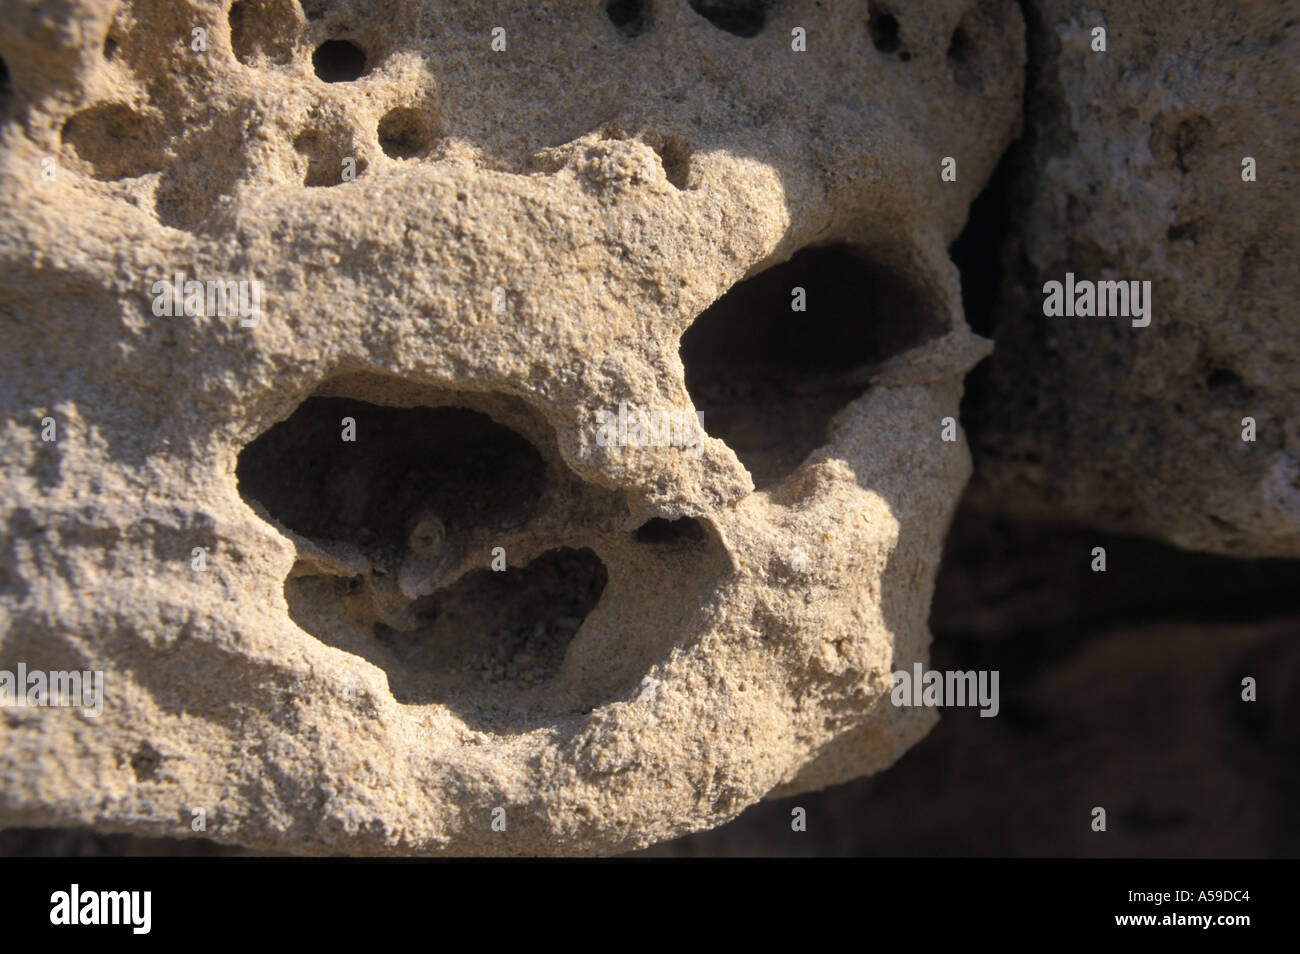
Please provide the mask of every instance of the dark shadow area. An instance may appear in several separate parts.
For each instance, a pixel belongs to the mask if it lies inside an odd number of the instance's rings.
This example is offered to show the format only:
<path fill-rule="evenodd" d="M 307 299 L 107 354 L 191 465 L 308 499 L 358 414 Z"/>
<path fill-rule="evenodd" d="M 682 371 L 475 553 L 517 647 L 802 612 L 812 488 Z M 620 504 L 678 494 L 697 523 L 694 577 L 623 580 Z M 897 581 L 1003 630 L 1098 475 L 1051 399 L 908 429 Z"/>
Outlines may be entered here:
<path fill-rule="evenodd" d="M 365 73 L 367 65 L 365 51 L 355 43 L 347 40 L 337 39 L 323 42 L 313 53 L 312 62 L 316 75 L 323 81 L 329 83 L 354 81 Z"/>
<path fill-rule="evenodd" d="M 0 56 L 0 120 L 8 119 L 12 98 L 12 87 L 10 71 L 4 59 Z"/>
<path fill-rule="evenodd" d="M 477 570 L 428 600 L 429 626 L 407 633 L 377 623 L 374 641 L 387 652 L 390 686 L 396 699 L 405 704 L 444 702 L 473 693 L 475 709 L 481 708 L 485 694 L 496 696 L 499 706 L 508 706 L 511 693 L 533 688 L 557 676 L 569 643 L 588 614 L 595 608 L 607 582 L 607 570 L 591 550 L 551 550 L 524 567 L 501 573 Z"/>
<path fill-rule="evenodd" d="M 606 0 L 605 11 L 610 21 L 625 37 L 634 38 L 642 34 L 649 27 L 649 17 L 646 0 Z"/>
<path fill-rule="evenodd" d="M 785 262 L 739 283 L 695 319 L 682 338 L 681 351 L 687 387 L 709 434 L 726 442 L 752 474 L 758 488 L 770 486 L 791 473 L 812 450 L 824 443 L 829 418 L 867 389 L 872 372 L 882 361 L 947 332 L 945 319 L 919 288 L 894 270 L 847 246 L 806 248 Z"/>
<path fill-rule="evenodd" d="M 367 613 L 359 581 L 324 575 L 290 578 L 284 591 L 292 620 L 327 644 L 367 660 L 385 672 L 394 699 L 406 705 L 445 704 L 472 729 L 500 734 L 525 731 L 575 713 L 576 705 L 546 688 L 559 672 L 570 643 L 598 602 L 609 578 L 603 564 L 591 550 L 562 548 L 546 552 L 525 566 L 498 573 L 488 569 L 473 572 L 419 601 L 418 611 L 422 624 L 406 632 L 380 623 L 364 624 Z"/>
<path fill-rule="evenodd" d="M 902 48 L 899 22 L 894 14 L 875 3 L 872 2 L 868 19 L 868 31 L 873 44 L 878 51 L 887 55 L 895 55 L 904 62 L 910 60 L 910 53 Z"/>
<path fill-rule="evenodd" d="M 326 644 L 368 660 L 386 672 L 394 698 L 407 705 L 446 704 L 471 726 L 496 733 L 519 731 L 569 715 L 579 708 L 571 696 L 546 691 L 563 664 L 568 647 L 609 582 L 605 566 L 591 549 L 556 547 L 515 566 L 521 531 L 536 517 L 547 486 L 546 465 L 533 443 L 485 414 L 460 407 L 391 407 L 343 397 L 313 397 L 246 447 L 236 465 L 240 493 L 292 532 L 299 557 L 284 589 L 292 620 Z"/>
<path fill-rule="evenodd" d="M 100 833 L 91 829 L 71 828 L 12 828 L 0 831 L 0 857 L 116 858 L 127 857 L 243 857 L 269 854 L 225 845 L 203 838 L 181 839 Z"/>
<path fill-rule="evenodd" d="M 1141 625 L 1152 621 L 1249 622 L 1300 614 L 1300 561 L 1271 559 L 1248 560 L 1191 551 L 1141 537 L 1107 534 L 1085 528 L 1016 519 L 968 507 L 960 511 L 947 540 L 930 621 L 937 638 L 997 636 L 1006 640 L 1022 634 L 1054 633 L 1041 653 L 1065 650 L 1065 643 L 1088 637 L 1104 627 Z M 1107 570 L 1096 573 L 1091 569 L 1093 547 L 1105 549 Z"/>
<path fill-rule="evenodd" d="M 938 726 L 885 773 L 814 792 L 755 805 L 730 824 L 649 849 L 648 856 L 1091 857 L 1295 857 L 1300 849 L 1293 813 L 1300 789 L 1300 645 L 1300 561 L 1244 561 L 1185 551 L 1150 541 L 1046 524 L 1016 522 L 964 507 L 958 513 L 939 575 L 931 617 L 935 637 L 928 668 L 943 671 L 999 671 L 1000 712 L 984 719 L 977 708 L 944 708 Z M 1092 573 L 1089 553 L 1095 545 L 1107 549 L 1108 571 Z M 1092 808 L 1107 809 L 1107 832 L 1091 831 Z M 807 811 L 807 832 L 791 831 L 791 808 Z M 1243 678 L 1257 679 L 1258 700 L 1243 701 Z"/>
<path fill-rule="evenodd" d="M 748 38 L 756 37 L 763 30 L 771 0 L 689 0 L 692 9 L 718 28 L 739 37 Z"/>
<path fill-rule="evenodd" d="M 411 518 L 425 509 L 441 517 L 449 533 L 474 525 L 523 522 L 544 491 L 546 476 L 541 455 L 526 439 L 483 414 L 458 407 L 386 407 L 350 398 L 309 397 L 289 418 L 271 427 L 240 453 L 237 471 L 241 495 L 262 504 L 270 515 L 298 534 L 316 539 L 349 541 L 361 548 L 407 545 Z M 346 418 L 354 422 L 355 440 L 345 440 Z"/>
<path fill-rule="evenodd" d="M 1003 240 L 1008 228 L 1013 186 L 1015 181 L 1014 164 L 1007 153 L 999 163 L 988 183 L 972 203 L 964 229 L 950 248 L 949 253 L 961 276 L 962 302 L 966 320 L 972 331 L 986 337 L 993 337 L 995 312 L 1003 278 L 1002 260 Z"/>
<path fill-rule="evenodd" d="M 653 518 L 635 530 L 635 537 L 638 542 L 652 545 L 701 544 L 707 540 L 707 533 L 704 527 L 694 518 L 682 518 L 675 520 L 669 520 L 662 518 Z"/>

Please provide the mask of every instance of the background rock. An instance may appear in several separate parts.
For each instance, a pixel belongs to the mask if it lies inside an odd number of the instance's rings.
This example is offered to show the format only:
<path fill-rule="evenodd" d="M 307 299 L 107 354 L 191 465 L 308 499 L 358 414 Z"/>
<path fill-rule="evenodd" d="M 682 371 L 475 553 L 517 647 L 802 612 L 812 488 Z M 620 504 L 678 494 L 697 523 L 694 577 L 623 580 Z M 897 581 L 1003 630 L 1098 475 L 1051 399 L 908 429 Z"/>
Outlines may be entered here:
<path fill-rule="evenodd" d="M 1294 201 L 1300 134 L 1293 119 L 1300 94 L 1294 64 L 1300 54 L 1300 4 L 1249 2 L 1183 4 L 1175 17 L 1165 4 L 1137 2 L 1099 7 L 1071 0 L 1045 0 L 1025 4 L 1031 60 L 1025 136 L 1007 158 L 987 205 L 985 229 L 1007 228 L 999 295 L 970 310 L 973 327 L 997 340 L 995 356 L 973 376 L 965 407 L 976 459 L 975 499 L 987 507 L 1155 536 L 1182 546 L 1244 556 L 1300 556 L 1300 336 L 1296 332 L 1297 272 L 1294 259 L 1300 236 Z M 1044 318 L 1043 283 L 1063 279 L 1068 270 L 1079 278 L 1153 281 L 1154 313 L 1148 328 L 1109 318 Z M 998 263 L 982 233 L 974 253 L 989 270 Z M 1106 28 L 1107 52 L 1091 51 L 1093 27 Z M 1242 181 L 1243 157 L 1256 159 L 1257 182 Z M 1242 418 L 1256 420 L 1257 441 L 1242 442 Z"/>

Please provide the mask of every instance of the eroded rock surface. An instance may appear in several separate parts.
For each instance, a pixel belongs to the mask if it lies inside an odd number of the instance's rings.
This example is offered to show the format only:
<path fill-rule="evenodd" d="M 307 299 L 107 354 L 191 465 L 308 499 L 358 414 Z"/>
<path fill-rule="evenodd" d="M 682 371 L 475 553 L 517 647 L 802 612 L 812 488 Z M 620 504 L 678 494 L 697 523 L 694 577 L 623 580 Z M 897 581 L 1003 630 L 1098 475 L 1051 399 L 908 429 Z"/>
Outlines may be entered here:
<path fill-rule="evenodd" d="M 979 502 L 995 508 L 1158 537 L 1183 546 L 1240 556 L 1300 556 L 1300 339 L 1296 327 L 1298 221 L 1295 201 L 1300 133 L 1294 120 L 1300 89 L 1294 65 L 1300 55 L 1300 3 L 1188 3 L 1174 17 L 1166 4 L 1138 2 L 1100 6 L 1073 0 L 1039 0 L 1028 5 L 1032 77 L 1027 130 L 1007 173 L 1014 204 L 1005 217 L 1011 232 L 1000 299 L 987 332 L 999 345 L 970 409 Z M 1044 318 L 1042 286 L 1069 273 L 1081 279 L 1151 281 L 1154 308 L 1146 328 L 1118 318 Z M 1106 30 L 1106 52 L 1093 51 L 1096 28 Z M 1247 417 L 1254 421 L 1255 441 L 1243 441 Z"/>
<path fill-rule="evenodd" d="M 105 671 L 107 700 L 99 718 L 73 708 L 7 708 L 0 724 L 0 824 L 78 825 L 150 835 L 204 835 L 222 842 L 306 853 L 574 854 L 619 851 L 724 822 L 766 794 L 797 792 L 886 767 L 929 729 L 933 713 L 889 705 L 890 670 L 926 658 L 928 609 L 941 543 L 970 464 L 964 442 L 942 442 L 940 420 L 957 414 L 963 375 L 988 349 L 966 326 L 948 246 L 1019 123 L 1024 25 L 1010 0 L 909 3 L 549 3 L 532 12 L 486 14 L 478 3 L 96 2 L 0 3 L 2 262 L 0 666 Z M 247 282 L 236 315 L 158 305 L 170 282 Z M 641 447 L 600 438 L 619 407 L 665 413 L 680 440 Z M 942 157 L 958 159 L 958 181 L 940 181 Z"/>

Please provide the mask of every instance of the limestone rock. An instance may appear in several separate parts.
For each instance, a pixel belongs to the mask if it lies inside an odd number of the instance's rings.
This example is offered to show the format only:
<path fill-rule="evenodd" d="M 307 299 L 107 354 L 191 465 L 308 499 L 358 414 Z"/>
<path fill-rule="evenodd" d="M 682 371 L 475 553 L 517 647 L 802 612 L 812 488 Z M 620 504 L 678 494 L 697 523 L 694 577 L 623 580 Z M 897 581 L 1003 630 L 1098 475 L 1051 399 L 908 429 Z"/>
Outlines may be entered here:
<path fill-rule="evenodd" d="M 1300 551 L 1300 342 L 1296 324 L 1298 221 L 1295 208 L 1300 133 L 1294 120 L 1300 90 L 1294 65 L 1300 53 L 1300 3 L 1204 2 L 1180 5 L 1177 17 L 1162 3 L 1091 4 L 1074 0 L 1036 0 L 1028 6 L 1031 72 L 1026 134 L 1008 173 L 1016 200 L 1006 217 L 1012 231 L 1000 301 L 987 333 L 998 341 L 984 387 L 972 389 L 970 424 L 978 477 L 972 489 L 981 504 L 1161 538 L 1188 547 L 1242 556 L 1298 556 Z M 1153 312 L 1147 328 L 1114 318 L 1046 318 L 1042 287 L 1069 272 L 1087 280 L 1152 281 Z M 1106 30 L 1106 52 L 1093 51 L 1096 28 Z M 1244 418 L 1254 421 L 1255 441 L 1243 441 Z M 1242 181 L 1252 162 L 1254 181 Z"/>
<path fill-rule="evenodd" d="M 0 667 L 105 672 L 103 715 L 62 707 L 6 708 L 0 716 L 0 825 L 66 825 L 309 853 L 581 854 L 620 851 L 723 822 L 772 791 L 792 792 L 884 768 L 929 729 L 932 713 L 889 705 L 890 670 L 926 658 L 928 606 L 941 543 L 970 464 L 964 441 L 941 441 L 941 419 L 957 415 L 963 375 L 988 349 L 966 326 L 948 246 L 1020 121 L 1024 27 L 1011 0 L 898 4 L 550 2 L 513 14 L 466 2 L 5 2 L 0 5 L 0 52 L 7 76 L 0 134 L 0 316 L 5 332 L 0 399 Z M 957 157 L 957 181 L 940 180 L 942 157 Z"/>

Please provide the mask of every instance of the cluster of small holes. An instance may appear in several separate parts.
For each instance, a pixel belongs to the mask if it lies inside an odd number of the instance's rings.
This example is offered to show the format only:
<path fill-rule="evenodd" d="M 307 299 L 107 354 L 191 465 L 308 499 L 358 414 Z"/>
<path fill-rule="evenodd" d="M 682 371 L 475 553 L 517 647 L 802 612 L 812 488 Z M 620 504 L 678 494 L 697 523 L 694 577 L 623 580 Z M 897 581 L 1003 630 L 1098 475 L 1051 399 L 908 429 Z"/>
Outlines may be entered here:
<path fill-rule="evenodd" d="M 158 170 L 159 150 L 155 142 L 148 148 L 131 149 L 149 138 L 145 122 L 126 105 L 113 104 L 78 113 L 65 124 L 65 138 L 101 179 L 130 178 Z M 228 11 L 232 52 L 240 63 L 251 68 L 291 64 L 303 23 L 324 20 L 329 10 L 329 0 L 233 0 Z M 368 163 L 356 153 L 352 136 L 348 130 L 308 128 L 298 133 L 293 142 L 295 150 L 306 159 L 303 184 L 310 187 L 339 185 L 361 175 Z M 404 161 L 429 155 L 439 131 L 435 117 L 426 109 L 403 105 L 387 111 L 377 123 L 376 138 L 385 156 Z M 321 82 L 332 84 L 354 82 L 373 70 L 374 62 L 362 45 L 353 39 L 337 37 L 322 41 L 311 53 L 312 70 Z M 720 29 L 742 37 L 756 36 L 764 27 L 772 0 L 689 0 L 693 9 Z M 688 189 L 691 161 L 691 147 L 678 136 L 656 136 L 651 144 L 660 159 L 666 180 L 677 189 Z M 652 0 L 604 0 L 605 13 L 616 29 L 630 39 L 650 29 Z M 106 61 L 119 56 L 121 38 L 112 32 L 104 38 L 102 52 Z M 8 106 L 8 70 L 0 60 L 0 111 Z M 170 224 L 185 229 L 195 224 L 188 218 Z M 105 141 L 120 144 L 123 148 L 104 148 Z"/>

